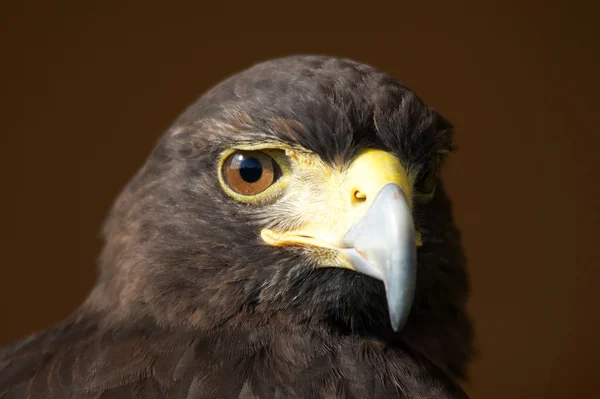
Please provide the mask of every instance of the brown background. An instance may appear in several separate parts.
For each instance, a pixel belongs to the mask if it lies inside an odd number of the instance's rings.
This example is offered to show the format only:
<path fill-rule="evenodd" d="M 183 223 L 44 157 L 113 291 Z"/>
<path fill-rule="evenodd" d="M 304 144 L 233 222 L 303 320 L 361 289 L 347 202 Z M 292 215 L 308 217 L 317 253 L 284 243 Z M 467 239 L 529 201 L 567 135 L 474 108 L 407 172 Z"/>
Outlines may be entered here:
<path fill-rule="evenodd" d="M 84 298 L 95 278 L 95 260 L 101 246 L 98 234 L 102 220 L 117 193 L 145 159 L 158 136 L 195 97 L 227 75 L 266 58 L 296 53 L 318 53 L 347 56 L 376 66 L 401 79 L 458 126 L 458 152 L 451 159 L 445 174 L 470 261 L 473 291 L 471 307 L 476 323 L 481 354 L 473 366 L 469 391 L 474 398 L 558 398 L 589 397 L 600 390 L 598 327 L 600 323 L 598 244 L 597 178 L 599 79 L 597 12 L 573 1 L 506 2 L 398 2 L 385 6 L 368 0 L 355 5 L 322 1 L 312 4 L 305 2 L 225 2 L 186 7 L 167 2 L 160 6 L 80 2 L 71 4 L 37 1 L 2 12 L 2 94 L 2 234 L 0 286 L 0 345 L 66 317 Z"/>

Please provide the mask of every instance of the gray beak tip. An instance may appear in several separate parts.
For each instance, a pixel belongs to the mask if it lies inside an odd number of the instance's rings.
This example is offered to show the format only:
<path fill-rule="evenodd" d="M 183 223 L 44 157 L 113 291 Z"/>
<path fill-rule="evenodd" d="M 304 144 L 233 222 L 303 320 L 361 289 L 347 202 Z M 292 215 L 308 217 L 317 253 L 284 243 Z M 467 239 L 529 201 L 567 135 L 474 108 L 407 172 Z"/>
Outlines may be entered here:
<path fill-rule="evenodd" d="M 414 224 L 408 203 L 401 188 L 394 184 L 389 184 L 382 189 L 363 218 L 350 230 L 345 239 L 346 245 L 351 245 L 353 249 L 345 251 L 348 255 L 356 270 L 384 282 L 385 287 L 391 325 L 394 331 L 398 331 L 404 326 L 411 309 L 416 287 L 416 248 Z"/>
<path fill-rule="evenodd" d="M 393 319 L 389 319 L 391 320 L 392 329 L 394 332 L 398 332 L 403 326 L 399 324 L 399 321 Z"/>

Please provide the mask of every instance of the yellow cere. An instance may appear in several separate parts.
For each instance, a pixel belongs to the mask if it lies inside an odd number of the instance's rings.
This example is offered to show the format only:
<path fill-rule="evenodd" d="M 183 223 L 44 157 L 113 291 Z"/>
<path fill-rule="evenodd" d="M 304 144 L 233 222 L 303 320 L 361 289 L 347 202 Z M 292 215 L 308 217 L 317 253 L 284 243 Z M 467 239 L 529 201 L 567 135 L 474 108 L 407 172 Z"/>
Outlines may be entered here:
<path fill-rule="evenodd" d="M 397 158 L 390 153 L 379 150 L 369 149 L 364 151 L 345 169 L 340 165 L 331 166 L 325 163 L 315 154 L 292 151 L 285 151 L 293 164 L 293 173 L 286 193 L 281 201 L 288 211 L 288 215 L 297 222 L 282 231 L 263 229 L 262 238 L 271 245 L 308 245 L 331 249 L 340 247 L 342 238 L 352 225 L 362 218 L 381 189 L 389 183 L 394 183 L 402 187 L 408 200 L 412 204 L 412 189 L 408 175 Z"/>
<path fill-rule="evenodd" d="M 219 177 L 225 191 L 231 196 L 243 202 L 254 203 L 277 200 L 269 209 L 269 215 L 279 223 L 277 229 L 263 229 L 260 234 L 266 243 L 277 246 L 286 245 L 299 245 L 325 249 L 333 249 L 340 248 L 342 238 L 352 225 L 363 217 L 380 190 L 389 183 L 397 184 L 403 189 L 412 209 L 412 187 L 407 171 L 393 154 L 381 150 L 367 149 L 363 151 L 346 167 L 340 164 L 332 166 L 323 161 L 319 156 L 300 148 L 293 148 L 277 143 L 245 144 L 226 151 L 222 155 L 223 160 L 236 150 L 260 150 L 273 157 L 281 168 L 283 176 L 264 192 L 254 196 L 239 195 L 227 187 L 219 173 Z M 420 234 L 417 232 L 417 245 L 421 245 Z M 220 169 L 224 161 L 219 164 Z"/>

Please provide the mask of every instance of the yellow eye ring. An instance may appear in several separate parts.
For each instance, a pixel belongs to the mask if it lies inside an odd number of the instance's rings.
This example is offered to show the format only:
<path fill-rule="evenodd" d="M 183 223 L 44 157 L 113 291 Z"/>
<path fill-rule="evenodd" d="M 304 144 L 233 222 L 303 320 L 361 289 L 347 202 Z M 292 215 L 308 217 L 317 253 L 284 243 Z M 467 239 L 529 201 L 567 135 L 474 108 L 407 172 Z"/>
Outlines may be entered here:
<path fill-rule="evenodd" d="M 247 145 L 241 144 L 235 148 L 230 148 L 222 153 L 217 170 L 219 181 L 226 194 L 240 202 L 251 203 L 267 203 L 282 195 L 286 186 L 290 169 L 290 162 L 285 152 L 286 148 L 277 146 L 270 143 L 262 143 L 258 145 Z"/>

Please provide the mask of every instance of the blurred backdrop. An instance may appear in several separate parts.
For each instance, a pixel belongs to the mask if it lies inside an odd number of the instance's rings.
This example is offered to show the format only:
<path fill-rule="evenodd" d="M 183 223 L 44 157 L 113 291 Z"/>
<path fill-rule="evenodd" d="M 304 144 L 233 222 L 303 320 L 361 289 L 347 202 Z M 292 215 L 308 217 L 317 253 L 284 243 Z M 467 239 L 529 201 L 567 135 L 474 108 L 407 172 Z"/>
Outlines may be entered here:
<path fill-rule="evenodd" d="M 597 13 L 575 1 L 413 2 L 397 0 L 386 5 L 370 1 L 352 3 L 263 1 L 259 2 L 196 2 L 191 6 L 174 4 L 29 1 L 2 7 L 2 173 L 0 304 L 0 346 L 64 318 L 84 299 L 96 276 L 96 259 L 102 244 L 97 233 L 115 196 L 143 162 L 160 134 L 187 105 L 212 85 L 231 74 L 264 59 L 298 53 L 316 53 L 349 57 L 375 66 L 399 78 L 456 125 L 458 152 L 450 158 L 445 174 L 469 260 L 472 285 L 471 309 L 476 325 L 480 353 L 472 367 L 468 389 L 473 398 L 564 398 L 589 397 L 600 390 L 598 329 L 599 324 L 598 194 L 597 155 L 600 148 L 598 110 L 600 94 Z"/>

